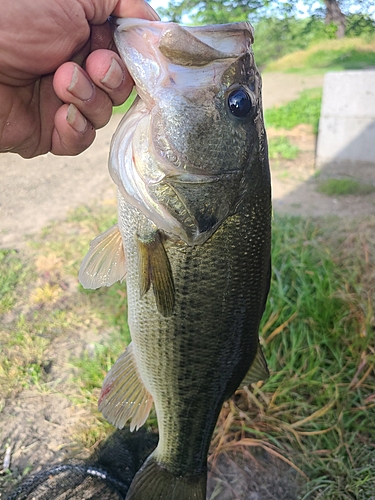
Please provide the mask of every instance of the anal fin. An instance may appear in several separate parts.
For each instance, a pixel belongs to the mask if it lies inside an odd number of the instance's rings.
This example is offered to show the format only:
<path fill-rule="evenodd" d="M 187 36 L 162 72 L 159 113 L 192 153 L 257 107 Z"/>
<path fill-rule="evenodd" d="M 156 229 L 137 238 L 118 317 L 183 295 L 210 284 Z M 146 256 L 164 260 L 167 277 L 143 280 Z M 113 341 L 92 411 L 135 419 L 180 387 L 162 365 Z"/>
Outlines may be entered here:
<path fill-rule="evenodd" d="M 130 430 L 132 431 L 141 427 L 148 417 L 153 401 L 152 397 L 145 387 L 139 375 L 131 343 L 126 350 L 119 358 L 110 370 L 105 378 L 102 388 L 98 406 L 104 417 L 111 423 L 120 429 L 124 427 L 127 421 L 131 419 L 130 426 Z"/>
<path fill-rule="evenodd" d="M 81 265 L 79 273 L 79 280 L 83 287 L 87 289 L 96 289 L 103 286 L 110 286 L 117 281 L 121 281 L 125 278 L 126 271 L 125 256 L 121 234 L 117 224 L 112 227 L 96 238 L 90 243 L 90 248 Z"/>
<path fill-rule="evenodd" d="M 156 303 L 158 310 L 163 316 L 167 317 L 171 315 L 173 311 L 175 300 L 175 291 L 171 267 L 168 256 L 164 247 L 160 233 L 156 231 L 150 234 L 145 237 L 137 236 L 139 260 L 140 286 L 140 296 L 142 297 L 149 289 L 152 284 Z"/>
<path fill-rule="evenodd" d="M 261 348 L 260 344 L 258 344 L 258 348 L 256 356 L 247 373 L 241 383 L 239 387 L 247 386 L 253 383 L 257 382 L 261 380 L 266 380 L 269 376 L 269 372 L 265 358 Z"/>

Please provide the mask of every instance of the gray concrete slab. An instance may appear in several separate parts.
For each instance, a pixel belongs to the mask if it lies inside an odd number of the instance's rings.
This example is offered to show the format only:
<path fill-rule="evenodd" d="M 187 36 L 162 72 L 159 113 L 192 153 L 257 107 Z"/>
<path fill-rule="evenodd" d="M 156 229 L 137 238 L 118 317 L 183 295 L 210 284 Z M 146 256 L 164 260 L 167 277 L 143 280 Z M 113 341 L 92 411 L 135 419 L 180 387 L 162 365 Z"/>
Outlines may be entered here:
<path fill-rule="evenodd" d="M 361 70 L 326 73 L 324 81 L 322 106 L 317 147 L 317 168 L 324 168 L 325 175 L 343 173 L 341 174 L 368 178 L 368 174 L 372 175 L 375 182 L 375 70 Z"/>

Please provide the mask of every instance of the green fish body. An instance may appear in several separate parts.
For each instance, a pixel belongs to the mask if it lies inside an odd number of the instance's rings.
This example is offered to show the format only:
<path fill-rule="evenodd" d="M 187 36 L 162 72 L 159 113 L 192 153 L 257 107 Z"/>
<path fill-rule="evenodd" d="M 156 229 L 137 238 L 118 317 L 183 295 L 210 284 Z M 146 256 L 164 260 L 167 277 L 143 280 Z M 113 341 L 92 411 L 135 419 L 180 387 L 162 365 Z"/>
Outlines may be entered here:
<path fill-rule="evenodd" d="M 252 56 L 252 27 L 247 23 L 185 29 L 175 24 L 129 19 L 119 20 L 114 40 L 134 80 L 139 97 L 119 127 L 111 145 L 110 172 L 118 187 L 118 224 L 95 240 L 81 267 L 80 280 L 86 288 L 96 288 L 126 277 L 131 344 L 109 372 L 104 382 L 99 407 L 109 421 L 122 428 L 129 419 L 131 428 L 138 428 L 144 423 L 154 401 L 158 421 L 160 443 L 134 478 L 126 499 L 134 500 L 204 500 L 206 494 L 207 456 L 211 438 L 222 404 L 240 385 L 267 378 L 268 371 L 259 344 L 258 331 L 269 288 L 271 212 L 270 178 L 261 100 L 261 81 Z"/>

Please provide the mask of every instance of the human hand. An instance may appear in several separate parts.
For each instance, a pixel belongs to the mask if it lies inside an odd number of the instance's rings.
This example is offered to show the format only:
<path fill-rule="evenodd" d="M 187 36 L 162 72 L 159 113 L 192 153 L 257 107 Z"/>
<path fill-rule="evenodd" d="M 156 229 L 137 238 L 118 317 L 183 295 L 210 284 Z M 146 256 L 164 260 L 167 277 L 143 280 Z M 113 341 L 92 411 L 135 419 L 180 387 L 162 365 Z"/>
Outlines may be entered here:
<path fill-rule="evenodd" d="M 133 82 L 118 54 L 110 50 L 113 46 L 111 30 L 107 19 L 110 14 L 120 17 L 134 17 L 156 20 L 158 16 L 144 0 L 32 0 L 2 0 L 0 23 L 0 152 L 16 152 L 27 159 L 50 151 L 57 155 L 76 155 L 85 150 L 95 139 L 95 129 L 102 127 L 110 120 L 113 106 L 123 103 L 131 92 Z"/>

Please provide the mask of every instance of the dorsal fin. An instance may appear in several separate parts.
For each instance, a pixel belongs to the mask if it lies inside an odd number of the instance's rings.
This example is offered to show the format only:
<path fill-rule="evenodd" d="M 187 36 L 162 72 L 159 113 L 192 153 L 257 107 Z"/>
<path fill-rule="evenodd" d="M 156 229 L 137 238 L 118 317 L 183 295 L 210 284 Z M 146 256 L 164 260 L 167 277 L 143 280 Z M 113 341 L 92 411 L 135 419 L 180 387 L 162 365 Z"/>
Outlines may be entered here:
<path fill-rule="evenodd" d="M 79 273 L 79 280 L 83 287 L 87 289 L 96 289 L 103 286 L 110 286 L 117 281 L 121 281 L 125 278 L 126 271 L 125 256 L 121 234 L 117 224 L 116 224 L 91 242 L 90 248 L 81 265 Z"/>

